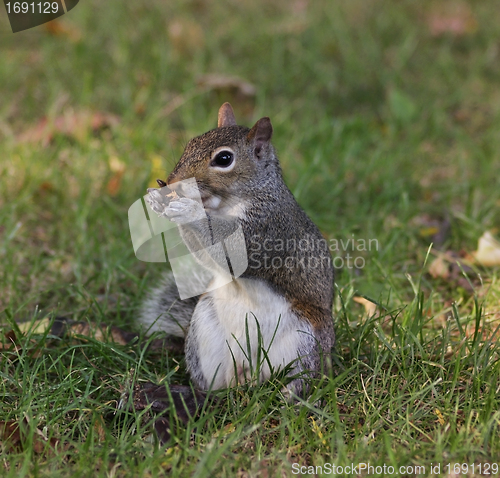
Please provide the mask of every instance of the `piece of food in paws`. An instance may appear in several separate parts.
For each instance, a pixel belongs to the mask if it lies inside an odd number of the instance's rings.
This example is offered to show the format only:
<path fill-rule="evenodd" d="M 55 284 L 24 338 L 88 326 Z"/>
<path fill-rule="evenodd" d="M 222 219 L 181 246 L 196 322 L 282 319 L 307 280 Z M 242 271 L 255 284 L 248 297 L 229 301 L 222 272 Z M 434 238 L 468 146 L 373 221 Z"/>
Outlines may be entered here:
<path fill-rule="evenodd" d="M 172 201 L 177 200 L 181 197 L 175 192 L 177 191 L 172 191 L 171 193 L 166 195 L 165 197 L 169 198 L 169 201 Z"/>
<path fill-rule="evenodd" d="M 176 192 L 172 190 L 169 194 L 165 194 L 164 188 L 148 188 L 147 190 L 148 194 L 146 198 L 147 201 L 157 213 L 161 209 L 168 206 L 171 202 L 180 198 Z"/>

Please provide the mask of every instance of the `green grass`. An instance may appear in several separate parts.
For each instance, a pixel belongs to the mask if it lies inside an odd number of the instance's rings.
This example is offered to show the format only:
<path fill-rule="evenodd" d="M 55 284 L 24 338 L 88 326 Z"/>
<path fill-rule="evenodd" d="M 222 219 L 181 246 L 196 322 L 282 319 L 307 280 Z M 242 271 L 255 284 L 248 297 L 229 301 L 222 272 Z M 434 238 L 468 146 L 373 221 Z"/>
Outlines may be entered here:
<path fill-rule="evenodd" d="M 391 466 L 426 466 L 440 464 L 444 476 L 446 463 L 497 463 L 500 455 L 499 358 L 496 328 L 500 323 L 499 268 L 478 269 L 470 276 L 474 290 L 455 280 L 434 279 L 428 273 L 431 220 L 451 223 L 442 250 L 473 252 L 484 230 L 500 231 L 500 60 L 498 6 L 493 0 L 465 3 L 474 19 L 464 35 L 431 35 L 429 25 L 435 2 L 373 0 L 294 2 L 217 2 L 199 1 L 101 2 L 85 0 L 59 22 L 74 34 L 52 35 L 43 27 L 12 35 L 4 14 L 0 20 L 0 317 L 2 335 L 19 321 L 63 314 L 77 320 L 104 321 L 132 331 L 139 300 L 160 275 L 163 267 L 135 260 L 127 224 L 127 208 L 144 193 L 154 177 L 165 178 L 189 138 L 214 127 L 219 105 L 229 99 L 241 123 L 250 126 L 261 116 L 270 116 L 275 130 L 274 139 L 289 187 L 329 239 L 377 239 L 380 249 L 360 252 L 366 267 L 338 271 L 335 315 L 338 340 L 333 374 L 316 387 L 308 403 L 284 403 L 277 384 L 228 391 L 222 407 L 206 412 L 198 426 L 175 432 L 175 445 L 166 450 L 154 444 L 140 414 L 115 413 L 120 394 L 130 380 L 187 383 L 183 359 L 146 351 L 135 344 L 126 347 L 89 340 L 62 340 L 38 334 L 18 335 L 18 352 L 0 352 L 0 421 L 28 421 L 25 448 L 17 451 L 1 444 L 0 476 L 159 476 L 293 476 L 292 463 L 307 465 L 366 463 Z M 26 141 L 20 135 L 41 120 L 89 110 L 117 115 L 119 125 L 94 134 L 82 127 L 71 135 L 57 134 L 47 145 Z M 210 73 L 239 77 L 256 85 L 255 98 L 199 86 L 200 76 Z M 37 429 L 67 445 L 62 449 L 37 451 Z M 364 295 L 380 304 L 378 316 L 368 318 L 353 296 Z M 113 156 L 125 166 L 119 189 L 109 192 Z"/>

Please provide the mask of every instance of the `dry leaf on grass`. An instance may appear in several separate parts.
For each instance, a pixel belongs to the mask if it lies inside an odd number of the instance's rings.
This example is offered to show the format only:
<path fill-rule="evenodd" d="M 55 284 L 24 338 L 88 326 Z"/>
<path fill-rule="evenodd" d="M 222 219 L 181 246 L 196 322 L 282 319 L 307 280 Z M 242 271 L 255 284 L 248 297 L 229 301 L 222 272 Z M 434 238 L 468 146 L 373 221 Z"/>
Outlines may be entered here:
<path fill-rule="evenodd" d="M 45 317 L 45 318 L 35 321 L 22 322 L 17 324 L 20 332 L 26 334 L 29 332 L 36 334 L 44 334 L 47 330 L 50 325 L 51 321 L 50 317 Z"/>
<path fill-rule="evenodd" d="M 109 195 L 113 196 L 117 195 L 120 189 L 121 183 L 122 178 L 126 168 L 125 164 L 119 158 L 115 156 L 111 156 L 109 159 L 109 167 L 112 173 L 112 175 L 107 184 L 106 189 Z"/>
<path fill-rule="evenodd" d="M 37 124 L 29 128 L 18 136 L 18 141 L 22 143 L 27 142 L 40 142 L 44 146 L 48 145 L 56 135 L 61 135 L 69 137 L 81 142 L 85 141 L 90 133 L 95 133 L 104 129 L 115 127 L 119 122 L 119 118 L 115 115 L 102 112 L 93 112 L 84 110 L 80 111 L 76 111 L 68 109 L 64 114 L 51 119 L 45 117 L 39 120 Z"/>
<path fill-rule="evenodd" d="M 429 267 L 429 271 L 430 275 L 434 278 L 441 278 L 447 280 L 450 275 L 449 265 L 444 259 L 442 255 L 440 255 L 433 260 Z"/>
<path fill-rule="evenodd" d="M 114 326 L 109 326 L 105 323 L 83 322 L 74 321 L 63 317 L 58 317 L 53 320 L 48 317 L 40 320 L 18 323 L 19 330 L 24 334 L 30 333 L 39 334 L 43 334 L 47 333 L 56 337 L 68 337 L 77 339 L 82 341 L 87 337 L 91 338 L 100 342 L 109 343 L 115 343 L 121 345 L 127 345 L 139 339 L 139 335 L 135 333 L 125 331 L 118 327 Z M 169 336 L 152 340 L 147 340 L 148 347 L 152 350 L 167 350 L 170 352 L 178 354 L 182 353 L 184 349 L 184 339 Z M 9 330 L 0 341 L 0 350 L 18 350 L 19 346 L 15 333 Z M 29 342 L 32 343 L 35 349 L 34 353 L 41 353 L 37 348 L 38 342 L 33 339 Z"/>
<path fill-rule="evenodd" d="M 28 352 L 28 356 L 32 358 L 40 357 L 41 351 L 38 345 L 37 341 L 32 339 L 28 342 L 24 344 L 20 344 L 19 338 L 18 338 L 13 330 L 9 330 L 0 335 L 0 353 L 7 355 L 11 354 L 15 356 L 22 350 L 23 346 Z"/>
<path fill-rule="evenodd" d="M 12 350 L 16 348 L 17 339 L 14 331 L 12 330 L 7 330 L 9 331 L 5 332 L 1 338 L 0 347 L 0 351 L 3 350 Z"/>
<path fill-rule="evenodd" d="M 364 307 L 366 316 L 369 317 L 377 316 L 378 315 L 377 308 L 377 304 L 376 304 L 369 300 L 363 297 L 356 296 L 352 298 L 356 303 L 360 304 Z"/>
<path fill-rule="evenodd" d="M 476 32 L 478 27 L 477 21 L 470 7 L 467 3 L 455 2 L 437 2 L 427 20 L 429 29 L 432 36 L 437 37 L 447 34 L 458 36 L 462 36 Z"/>
<path fill-rule="evenodd" d="M 479 286 L 480 282 L 472 267 L 471 261 L 466 257 L 464 257 L 465 253 L 457 253 L 453 251 L 439 252 L 432 250 L 431 253 L 438 255 L 430 264 L 428 270 L 429 274 L 435 279 L 441 279 L 451 284 L 455 287 L 460 287 L 471 294 L 474 290 L 474 286 Z"/>
<path fill-rule="evenodd" d="M 101 416 L 97 416 L 95 420 L 93 425 L 94 427 L 95 436 L 97 437 L 99 443 L 103 443 L 105 441 L 106 437 L 106 430 L 104 421 L 102 417 Z"/>
<path fill-rule="evenodd" d="M 5 452 L 18 452 L 24 450 L 27 443 L 31 443 L 34 452 L 41 455 L 44 451 L 49 453 L 54 451 L 58 448 L 67 449 L 69 444 L 64 444 L 61 448 L 60 440 L 53 438 L 49 438 L 41 431 L 37 427 L 31 441 L 28 436 L 29 426 L 28 422 L 24 419 L 19 423 L 12 421 L 0 421 L 0 440 L 4 446 Z"/>
<path fill-rule="evenodd" d="M 256 89 L 253 84 L 238 77 L 218 74 L 207 74 L 200 77 L 197 82 L 199 86 L 205 87 L 210 90 L 230 90 L 244 97 L 254 97 L 256 93 Z"/>
<path fill-rule="evenodd" d="M 241 78 L 234 76 L 230 76 L 222 74 L 207 74 L 198 78 L 197 83 L 199 89 L 213 92 L 217 98 L 216 102 L 229 102 L 238 106 L 238 116 L 243 118 L 252 116 L 255 105 L 256 87 L 251 83 Z"/>
<path fill-rule="evenodd" d="M 0 442 L 5 445 L 6 451 L 18 451 L 22 449 L 21 443 L 22 445 L 21 432 L 19 426 L 16 422 L 12 421 L 0 421 Z"/>
<path fill-rule="evenodd" d="M 180 58 L 184 57 L 187 55 L 193 55 L 195 52 L 203 49 L 205 45 L 205 36 L 202 27 L 197 23 L 191 20 L 185 19 L 175 19 L 169 23 L 167 28 L 169 40 L 175 54 Z"/>
<path fill-rule="evenodd" d="M 477 251 L 473 252 L 472 255 L 476 262 L 487 267 L 500 266 L 500 242 L 496 240 L 490 232 L 486 231 L 479 239 L 478 243 L 478 247 Z"/>
<path fill-rule="evenodd" d="M 72 43 L 77 43 L 81 40 L 82 36 L 81 32 L 75 25 L 71 24 L 67 21 L 62 21 L 55 19 L 51 21 L 44 24 L 45 31 L 51 35 L 56 36 L 60 36 L 68 38 Z"/>

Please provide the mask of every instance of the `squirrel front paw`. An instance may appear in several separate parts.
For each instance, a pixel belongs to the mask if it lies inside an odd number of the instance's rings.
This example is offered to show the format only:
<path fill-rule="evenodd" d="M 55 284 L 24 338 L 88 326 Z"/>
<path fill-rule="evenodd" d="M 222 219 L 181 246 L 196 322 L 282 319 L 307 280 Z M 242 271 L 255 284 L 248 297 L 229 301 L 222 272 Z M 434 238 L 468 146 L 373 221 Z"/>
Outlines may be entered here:
<path fill-rule="evenodd" d="M 206 218 L 206 215 L 203 206 L 198 202 L 190 198 L 180 197 L 174 192 L 168 195 L 161 194 L 161 189 L 149 188 L 148 194 L 145 198 L 153 211 L 160 217 L 165 217 L 178 224 L 183 224 Z"/>
<path fill-rule="evenodd" d="M 162 189 L 149 188 L 145 199 L 155 213 L 160 217 L 165 217 L 178 224 L 183 224 L 206 218 L 205 211 L 202 204 L 190 198 L 180 197 L 174 192 L 168 195 L 161 194 Z"/>
<path fill-rule="evenodd" d="M 184 224 L 206 218 L 206 213 L 201 203 L 189 198 L 179 198 L 170 202 L 168 206 L 164 210 L 164 215 L 177 224 Z"/>
<path fill-rule="evenodd" d="M 165 210 L 168 206 L 170 202 L 170 198 L 168 196 L 161 194 L 161 189 L 149 188 L 148 193 L 145 197 L 146 201 L 154 212 L 160 217 L 166 217 Z"/>

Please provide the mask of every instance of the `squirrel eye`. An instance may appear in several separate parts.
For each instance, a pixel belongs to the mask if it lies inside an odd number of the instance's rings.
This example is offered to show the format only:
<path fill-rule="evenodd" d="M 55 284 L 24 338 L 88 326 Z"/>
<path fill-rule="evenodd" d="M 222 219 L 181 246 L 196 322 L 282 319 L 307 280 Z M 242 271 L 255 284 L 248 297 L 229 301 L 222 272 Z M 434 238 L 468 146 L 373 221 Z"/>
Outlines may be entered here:
<path fill-rule="evenodd" d="M 234 155 L 231 151 L 223 150 L 216 154 L 212 161 L 212 165 L 215 166 L 224 168 L 228 167 L 233 163 L 234 159 Z"/>

